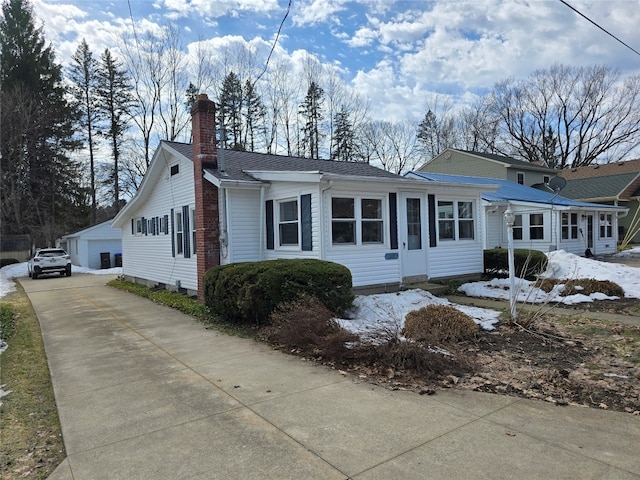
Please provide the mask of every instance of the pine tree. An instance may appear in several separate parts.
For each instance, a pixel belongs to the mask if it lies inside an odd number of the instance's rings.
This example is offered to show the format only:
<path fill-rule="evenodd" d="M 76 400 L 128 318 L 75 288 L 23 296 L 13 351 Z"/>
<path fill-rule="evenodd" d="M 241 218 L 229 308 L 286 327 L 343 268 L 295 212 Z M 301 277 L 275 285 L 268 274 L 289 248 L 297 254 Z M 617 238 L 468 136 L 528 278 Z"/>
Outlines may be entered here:
<path fill-rule="evenodd" d="M 245 83 L 244 94 L 244 99 L 245 137 L 243 143 L 248 150 L 249 151 L 255 151 L 256 146 L 255 143 L 256 138 L 260 125 L 264 123 L 265 114 L 265 108 L 252 83 L 248 79 Z"/>
<path fill-rule="evenodd" d="M 120 210 L 120 194 L 119 165 L 120 152 L 124 134 L 128 125 L 132 103 L 131 85 L 128 77 L 120 62 L 119 63 L 106 48 L 101 57 L 98 70 L 98 85 L 97 92 L 100 108 L 106 121 L 106 129 L 104 134 L 110 142 L 114 167 L 111 169 L 110 182 L 113 186 L 113 208 L 115 214 Z"/>
<path fill-rule="evenodd" d="M 33 242 L 39 245 L 53 244 L 56 238 L 86 224 L 86 190 L 81 187 L 82 175 L 78 164 L 70 159 L 69 153 L 80 145 L 73 137 L 73 126 L 78 116 L 77 109 L 65 99 L 66 92 L 62 82 L 62 67 L 56 63 L 53 50 L 45 45 L 42 29 L 36 28 L 32 8 L 28 0 L 7 0 L 2 4 L 3 15 L 0 19 L 0 125 L 2 125 L 0 143 L 2 187 L 0 234 L 31 234 Z"/>
<path fill-rule="evenodd" d="M 355 161 L 355 134 L 349 116 L 349 112 L 343 107 L 335 114 L 335 126 L 333 140 L 334 148 L 332 154 L 332 160 L 345 161 Z"/>
<path fill-rule="evenodd" d="M 238 150 L 245 150 L 242 134 L 242 116 L 243 96 L 242 85 L 240 79 L 234 72 L 231 72 L 224 78 L 219 97 L 220 115 L 220 120 L 225 134 L 222 140 L 223 147 Z"/>
<path fill-rule="evenodd" d="M 90 173 L 91 219 L 91 223 L 95 225 L 97 208 L 96 197 L 96 173 L 94 153 L 95 140 L 94 135 L 97 123 L 100 117 L 96 96 L 98 63 L 84 38 L 72 58 L 73 62 L 70 67 L 69 76 L 72 83 L 72 92 L 78 104 L 81 114 L 78 130 L 84 132 L 83 139 L 87 142 L 89 151 Z"/>
<path fill-rule="evenodd" d="M 309 86 L 303 103 L 300 107 L 300 112 L 305 121 L 303 128 L 303 135 L 301 148 L 303 156 L 308 156 L 314 159 L 319 159 L 319 153 L 320 131 L 319 129 L 320 123 L 323 118 L 322 110 L 324 90 L 317 84 L 312 81 Z"/>

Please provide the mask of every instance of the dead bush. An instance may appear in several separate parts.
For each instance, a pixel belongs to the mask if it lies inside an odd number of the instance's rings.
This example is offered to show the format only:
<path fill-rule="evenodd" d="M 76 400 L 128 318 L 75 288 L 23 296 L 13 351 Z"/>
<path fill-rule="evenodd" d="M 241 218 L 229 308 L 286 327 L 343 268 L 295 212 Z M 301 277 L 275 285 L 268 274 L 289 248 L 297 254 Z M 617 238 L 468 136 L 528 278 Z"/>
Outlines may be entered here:
<path fill-rule="evenodd" d="M 290 303 L 281 305 L 271 314 L 270 325 L 261 329 L 260 335 L 263 339 L 280 348 L 297 352 L 330 361 L 343 361 L 350 353 L 347 343 L 359 341 L 358 336 L 342 328 L 335 320 L 331 311 L 314 296 L 302 295 Z"/>
<path fill-rule="evenodd" d="M 438 379 L 450 375 L 462 376 L 466 372 L 472 372 L 475 367 L 473 360 L 469 355 L 455 349 L 436 350 L 423 343 L 411 341 L 403 341 L 397 340 L 370 346 L 368 352 L 369 365 L 382 372 L 391 372 L 395 375 L 419 376 L 423 379 Z"/>
<path fill-rule="evenodd" d="M 562 284 L 565 286 L 562 295 L 567 296 L 577 294 L 589 295 L 599 292 L 609 296 L 613 296 L 624 297 L 624 290 L 617 284 L 608 280 L 599 280 L 587 278 L 581 279 L 564 280 L 560 279 L 541 279 L 536 284 L 537 287 L 546 292 L 550 292 L 556 285 Z"/>
<path fill-rule="evenodd" d="M 420 342 L 425 342 L 434 345 L 444 342 L 455 342 L 472 336 L 477 332 L 479 328 L 472 318 L 453 307 L 448 305 L 430 305 L 408 313 L 405 318 L 405 322 L 402 334 L 407 338 Z"/>

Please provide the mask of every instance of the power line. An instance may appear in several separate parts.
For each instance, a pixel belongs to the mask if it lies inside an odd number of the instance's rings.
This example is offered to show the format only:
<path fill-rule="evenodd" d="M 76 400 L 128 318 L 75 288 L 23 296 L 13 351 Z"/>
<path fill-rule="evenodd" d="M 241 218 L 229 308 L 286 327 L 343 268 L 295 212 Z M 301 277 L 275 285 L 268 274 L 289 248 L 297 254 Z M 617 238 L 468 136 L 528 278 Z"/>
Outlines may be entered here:
<path fill-rule="evenodd" d="M 640 53 L 635 49 L 626 43 L 604 28 L 592 20 L 572 6 L 563 0 L 558 0 L 563 4 L 588 21 L 607 34 L 626 47 L 632 51 L 640 57 Z"/>

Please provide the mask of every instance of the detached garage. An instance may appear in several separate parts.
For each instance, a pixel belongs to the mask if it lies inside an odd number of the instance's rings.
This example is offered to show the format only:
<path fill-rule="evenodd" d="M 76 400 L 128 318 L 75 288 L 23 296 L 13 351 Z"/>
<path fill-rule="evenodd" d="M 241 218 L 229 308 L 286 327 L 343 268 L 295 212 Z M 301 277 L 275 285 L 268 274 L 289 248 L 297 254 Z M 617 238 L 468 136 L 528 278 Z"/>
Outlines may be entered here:
<path fill-rule="evenodd" d="M 58 240 L 58 246 L 65 249 L 71 258 L 72 264 L 93 269 L 106 268 L 116 266 L 116 256 L 121 255 L 122 249 L 122 235 L 121 228 L 115 228 L 111 226 L 111 220 L 109 220 L 69 235 L 65 235 Z"/>

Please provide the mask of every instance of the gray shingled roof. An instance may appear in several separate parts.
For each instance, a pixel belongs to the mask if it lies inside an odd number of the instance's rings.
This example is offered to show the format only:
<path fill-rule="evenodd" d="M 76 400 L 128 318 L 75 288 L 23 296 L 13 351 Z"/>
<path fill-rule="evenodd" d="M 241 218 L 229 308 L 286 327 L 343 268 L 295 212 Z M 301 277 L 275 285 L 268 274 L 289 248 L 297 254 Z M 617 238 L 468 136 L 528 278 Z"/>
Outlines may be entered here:
<path fill-rule="evenodd" d="M 254 181 L 257 180 L 246 172 L 251 171 L 271 171 L 276 172 L 297 171 L 301 172 L 312 171 L 318 171 L 322 173 L 350 176 L 403 179 L 403 177 L 365 163 L 347 162 L 314 159 L 229 150 L 225 149 L 218 154 L 219 170 L 206 169 L 209 173 L 219 178 L 227 180 Z M 184 156 L 192 160 L 192 144 L 165 141 L 166 144 Z M 224 163 L 224 175 L 220 170 Z"/>
<path fill-rule="evenodd" d="M 566 187 L 562 190 L 561 194 L 566 197 L 576 199 L 616 198 L 639 175 L 636 173 L 625 173 L 617 175 L 610 175 L 600 178 L 596 177 L 588 178 L 581 178 L 568 180 Z"/>

